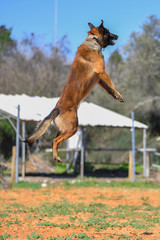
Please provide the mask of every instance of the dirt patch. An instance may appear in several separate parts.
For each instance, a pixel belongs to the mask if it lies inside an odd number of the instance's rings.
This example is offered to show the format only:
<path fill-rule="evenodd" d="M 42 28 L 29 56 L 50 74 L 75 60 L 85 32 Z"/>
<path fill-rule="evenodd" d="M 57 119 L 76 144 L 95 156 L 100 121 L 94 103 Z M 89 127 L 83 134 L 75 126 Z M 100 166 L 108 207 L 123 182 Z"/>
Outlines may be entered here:
<path fill-rule="evenodd" d="M 26 239 L 65 239 L 69 240 L 74 239 L 102 239 L 141 239 L 145 240 L 160 239 L 160 192 L 157 190 L 149 189 L 125 188 L 123 189 L 107 187 L 80 187 L 78 188 L 61 186 L 56 188 L 42 188 L 38 190 L 28 189 L 24 189 L 0 190 L 0 239 L 4 239 L 8 238 L 21 240 Z"/>

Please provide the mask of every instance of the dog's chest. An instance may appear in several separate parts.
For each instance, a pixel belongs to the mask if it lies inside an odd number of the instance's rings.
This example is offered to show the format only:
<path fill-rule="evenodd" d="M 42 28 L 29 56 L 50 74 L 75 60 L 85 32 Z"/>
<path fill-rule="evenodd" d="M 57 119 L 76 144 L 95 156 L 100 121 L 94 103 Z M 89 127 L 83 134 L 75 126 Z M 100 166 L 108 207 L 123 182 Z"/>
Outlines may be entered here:
<path fill-rule="evenodd" d="M 86 41 L 84 43 L 88 49 L 93 50 L 98 50 L 96 51 L 101 52 L 101 47 L 96 40 L 97 39 L 91 38 L 90 38 L 86 39 Z"/>

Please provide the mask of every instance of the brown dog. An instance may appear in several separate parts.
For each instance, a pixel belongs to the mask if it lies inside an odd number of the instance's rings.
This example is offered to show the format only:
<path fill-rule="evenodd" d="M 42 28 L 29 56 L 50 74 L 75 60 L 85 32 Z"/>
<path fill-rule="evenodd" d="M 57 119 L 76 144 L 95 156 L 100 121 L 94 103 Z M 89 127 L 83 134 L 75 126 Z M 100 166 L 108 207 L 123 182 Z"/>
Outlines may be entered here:
<path fill-rule="evenodd" d="M 56 128 L 58 132 L 57 137 L 53 141 L 53 156 L 56 161 L 61 162 L 61 159 L 58 157 L 57 152 L 58 145 L 76 133 L 78 126 L 77 110 L 79 106 L 81 101 L 85 98 L 97 83 L 107 91 L 111 95 L 120 102 L 124 102 L 122 97 L 112 82 L 105 70 L 104 58 L 101 50 L 109 45 L 113 45 L 116 43 L 113 41 L 118 39 L 118 36 L 110 33 L 108 29 L 104 28 L 103 21 L 99 27 L 94 27 L 94 24 L 89 23 L 90 30 L 86 39 L 80 46 L 77 51 L 76 55 L 71 67 L 69 78 L 64 89 L 60 98 L 55 107 L 51 112 L 40 124 L 34 134 L 27 139 L 26 142 L 32 142 L 39 138 L 47 129 L 51 123 L 53 121 Z"/>

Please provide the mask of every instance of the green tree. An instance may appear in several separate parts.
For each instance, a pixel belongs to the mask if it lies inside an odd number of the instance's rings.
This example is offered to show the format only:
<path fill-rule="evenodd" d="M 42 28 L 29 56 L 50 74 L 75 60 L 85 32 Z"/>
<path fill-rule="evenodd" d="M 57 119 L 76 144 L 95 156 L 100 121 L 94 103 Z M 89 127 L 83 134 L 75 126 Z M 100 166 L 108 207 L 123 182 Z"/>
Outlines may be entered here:
<path fill-rule="evenodd" d="M 1 25 L 0 28 L 0 49 L 1 59 L 4 56 L 9 55 L 11 52 L 16 46 L 16 41 L 14 39 L 13 40 L 11 36 L 12 28 L 7 29 L 4 25 Z"/>
<path fill-rule="evenodd" d="M 118 49 L 114 51 L 110 56 L 106 67 L 107 67 L 107 72 L 108 72 L 111 79 L 114 79 L 114 83 L 117 84 L 119 84 L 120 81 L 122 77 L 121 76 L 122 72 L 123 73 L 124 62 L 123 61 L 122 55 L 121 55 L 119 50 Z"/>
<path fill-rule="evenodd" d="M 12 147 L 15 143 L 15 135 L 16 135 L 12 127 L 8 121 L 6 120 L 0 120 L 0 156 L 3 155 L 5 159 L 8 159 L 11 155 L 12 151 Z"/>
<path fill-rule="evenodd" d="M 129 92 L 129 95 L 133 95 L 132 96 L 132 101 L 134 98 L 134 104 L 138 99 L 138 101 L 144 98 L 144 97 L 148 97 L 152 96 L 159 95 L 160 83 L 160 43 L 160 20 L 155 16 L 150 16 L 144 24 L 143 24 L 141 32 L 134 32 L 131 34 L 130 41 L 126 45 L 124 49 L 125 51 L 126 63 L 126 78 L 128 79 L 129 87 L 132 92 L 133 93 Z M 136 92 L 136 99 L 134 92 Z"/>
<path fill-rule="evenodd" d="M 160 125 L 160 114 L 159 116 L 160 108 L 159 100 L 160 84 L 160 19 L 155 16 L 149 16 L 143 25 L 140 32 L 134 32 L 132 33 L 129 41 L 124 48 L 124 53 L 123 58 L 125 62 L 125 67 L 123 68 L 123 72 L 121 82 L 125 83 L 125 97 L 127 104 L 125 110 L 127 114 L 133 110 L 135 111 L 138 119 L 146 123 L 150 126 L 150 133 L 156 135 L 160 133 L 159 129 Z"/>

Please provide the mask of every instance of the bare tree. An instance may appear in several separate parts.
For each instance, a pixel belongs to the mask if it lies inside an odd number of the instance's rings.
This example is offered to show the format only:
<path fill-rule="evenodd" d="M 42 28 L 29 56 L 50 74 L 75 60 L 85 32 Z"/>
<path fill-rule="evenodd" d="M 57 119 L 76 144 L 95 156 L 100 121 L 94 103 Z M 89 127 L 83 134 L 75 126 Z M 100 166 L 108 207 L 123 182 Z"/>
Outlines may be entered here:
<path fill-rule="evenodd" d="M 0 91 L 7 94 L 20 94 L 25 93 L 29 95 L 35 95 L 51 97 L 55 97 L 60 95 L 69 72 L 69 67 L 66 62 L 67 54 L 68 53 L 67 40 L 66 36 L 62 38 L 56 47 L 51 45 L 43 47 L 39 46 L 33 33 L 29 37 L 25 37 L 13 52 L 5 58 L 3 57 L 4 60 L 1 62 L 0 73 L 0 80 L 1 82 L 0 87 Z"/>

